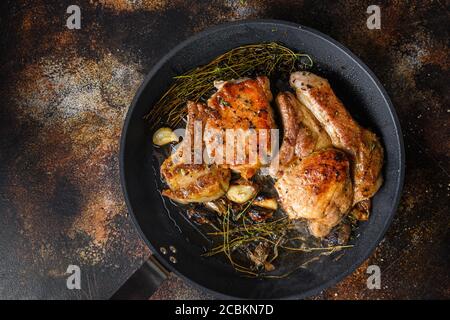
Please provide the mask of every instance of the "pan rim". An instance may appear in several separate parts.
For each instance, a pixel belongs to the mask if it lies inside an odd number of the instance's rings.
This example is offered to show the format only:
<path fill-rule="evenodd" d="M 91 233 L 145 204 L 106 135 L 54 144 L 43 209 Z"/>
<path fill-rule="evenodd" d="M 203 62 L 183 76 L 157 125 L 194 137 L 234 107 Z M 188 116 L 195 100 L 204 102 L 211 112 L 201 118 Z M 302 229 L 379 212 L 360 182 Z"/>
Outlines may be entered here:
<path fill-rule="evenodd" d="M 302 299 L 318 293 L 327 288 L 336 284 L 352 273 L 367 259 L 371 256 L 374 251 L 383 239 L 397 211 L 404 183 L 405 169 L 405 154 L 403 136 L 399 120 L 394 107 L 385 89 L 379 80 L 366 64 L 347 48 L 339 42 L 317 30 L 295 23 L 281 20 L 271 19 L 251 19 L 224 23 L 208 28 L 203 31 L 192 36 L 181 42 L 160 58 L 157 63 L 153 66 L 145 78 L 137 91 L 127 112 L 123 127 L 120 140 L 119 163 L 121 187 L 123 192 L 129 215 L 138 233 L 145 243 L 151 250 L 151 254 L 155 256 L 164 267 L 195 287 L 217 298 L 228 299 L 244 299 L 210 289 L 194 281 L 182 274 L 173 266 L 166 261 L 153 246 L 147 238 L 141 228 L 134 213 L 127 189 L 125 166 L 125 143 L 131 116 L 140 97 L 148 84 L 161 67 L 177 53 L 190 44 L 207 35 L 213 33 L 223 30 L 230 27 L 242 26 L 243 27 L 251 25 L 260 24 L 281 25 L 286 27 L 297 28 L 309 33 L 327 42 L 338 50 L 342 51 L 345 55 L 363 70 L 371 81 L 373 81 L 385 103 L 396 134 L 396 139 L 399 145 L 398 151 L 398 165 L 400 169 L 389 218 L 385 220 L 381 228 L 378 236 L 365 251 L 366 253 L 358 257 L 345 271 L 315 287 L 299 293 L 288 296 L 275 298 L 278 299 Z"/>

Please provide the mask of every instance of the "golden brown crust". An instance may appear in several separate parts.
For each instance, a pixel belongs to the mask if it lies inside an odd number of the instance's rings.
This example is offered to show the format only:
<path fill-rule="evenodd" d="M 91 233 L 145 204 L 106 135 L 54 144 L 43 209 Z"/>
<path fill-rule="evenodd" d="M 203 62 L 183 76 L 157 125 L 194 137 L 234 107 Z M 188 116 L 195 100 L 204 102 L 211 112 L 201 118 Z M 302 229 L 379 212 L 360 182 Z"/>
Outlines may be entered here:
<path fill-rule="evenodd" d="M 243 129 L 245 134 L 249 133 L 248 129 L 269 129 L 276 128 L 270 103 L 272 97 L 269 80 L 265 77 L 258 77 L 255 79 L 244 79 L 222 82 L 216 85 L 219 89 L 207 102 L 208 106 L 206 110 L 207 118 L 205 128 L 205 141 L 207 149 L 211 146 L 211 138 L 218 130 L 223 136 L 223 140 L 226 145 L 225 129 Z M 239 172 L 241 176 L 247 179 L 252 177 L 261 166 L 261 162 L 259 158 L 254 163 L 250 163 L 249 158 L 249 144 L 245 143 L 245 155 L 244 164 L 240 163 L 236 156 L 233 162 L 228 161 L 226 165 L 235 171 Z M 267 149 L 270 153 L 270 134 L 268 134 Z"/>
<path fill-rule="evenodd" d="M 283 127 L 283 138 L 281 146 L 279 152 L 279 163 L 284 166 L 294 159 L 295 155 L 295 146 L 297 142 L 297 136 L 300 129 L 300 121 L 297 117 L 297 112 L 295 106 L 291 103 L 291 99 L 289 99 L 289 95 L 284 93 L 280 93 L 276 98 L 276 104 L 278 108 L 279 112 L 281 116 Z"/>
<path fill-rule="evenodd" d="M 224 195 L 228 188 L 231 175 L 230 170 L 225 168 L 221 168 L 214 164 L 208 165 L 203 160 L 201 164 L 194 163 L 193 148 L 194 130 L 194 121 L 204 122 L 206 114 L 203 110 L 207 107 L 203 104 L 199 103 L 188 102 L 188 119 L 186 128 L 185 139 L 181 142 L 176 151 L 168 158 L 163 163 L 160 170 L 162 176 L 168 185 L 169 189 L 164 190 L 162 194 L 180 203 L 201 202 L 211 201 L 219 198 Z"/>
<path fill-rule="evenodd" d="M 270 172 L 272 176 L 277 177 L 282 176 L 284 168 L 291 162 L 297 159 L 305 158 L 313 152 L 331 146 L 331 141 L 327 134 L 318 121 L 306 107 L 290 92 L 282 92 L 277 95 L 275 101 L 279 111 L 283 125 L 283 140 L 277 157 L 271 166 Z"/>
<path fill-rule="evenodd" d="M 352 203 L 353 193 L 349 170 L 350 164 L 345 154 L 339 150 L 333 149 L 325 149 L 314 153 L 301 160 L 294 161 L 284 172 L 281 178 L 275 183 L 275 187 L 279 195 L 280 199 L 281 205 L 291 219 L 306 218 L 310 224 L 310 230 L 313 235 L 317 237 L 322 237 L 328 234 L 332 227 L 338 224 L 343 216 L 348 213 Z"/>
<path fill-rule="evenodd" d="M 291 86 L 296 89 L 297 96 L 314 115 L 323 126 L 329 135 L 334 146 L 347 152 L 353 159 L 352 174 L 354 182 L 354 204 L 373 196 L 382 184 L 382 180 L 381 171 L 383 163 L 383 149 L 377 136 L 368 130 L 361 127 L 354 120 L 341 102 L 334 93 L 327 80 L 308 72 L 296 72 L 291 75 Z"/>
<path fill-rule="evenodd" d="M 252 128 L 263 129 L 269 129 L 273 128 L 274 124 L 272 113 L 269 102 L 271 95 L 270 90 L 267 90 L 269 80 L 265 77 L 259 77 L 258 80 L 253 79 L 249 79 L 233 81 L 227 81 L 221 84 L 220 89 L 207 101 L 209 114 L 206 125 L 222 129 L 248 129 Z"/>
<path fill-rule="evenodd" d="M 282 119 L 284 133 L 282 143 L 279 154 L 279 160 L 281 165 L 286 165 L 297 157 L 302 158 L 306 157 L 314 151 L 331 146 L 331 142 L 328 136 L 319 123 L 307 108 L 297 100 L 297 99 L 291 92 L 282 92 L 277 95 L 276 102 L 278 108 Z"/>

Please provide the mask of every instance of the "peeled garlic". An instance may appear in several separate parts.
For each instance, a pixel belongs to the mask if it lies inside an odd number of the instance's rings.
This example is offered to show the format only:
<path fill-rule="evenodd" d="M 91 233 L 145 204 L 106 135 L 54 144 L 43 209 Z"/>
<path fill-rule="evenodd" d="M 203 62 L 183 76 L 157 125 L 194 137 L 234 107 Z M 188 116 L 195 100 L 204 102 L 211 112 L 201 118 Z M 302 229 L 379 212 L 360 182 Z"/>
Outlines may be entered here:
<path fill-rule="evenodd" d="M 179 140 L 175 133 L 169 128 L 165 127 L 163 127 L 159 129 L 153 134 L 153 143 L 156 145 L 161 146 L 174 142 L 178 142 Z"/>
<path fill-rule="evenodd" d="M 220 215 L 224 214 L 227 211 L 223 203 L 218 201 L 210 201 L 205 203 L 205 207 L 214 211 Z"/>
<path fill-rule="evenodd" d="M 275 198 L 259 195 L 253 202 L 254 205 L 264 208 L 273 210 L 277 210 L 278 206 L 277 201 Z"/>
<path fill-rule="evenodd" d="M 256 193 L 256 190 L 254 186 L 250 185 L 232 185 L 228 190 L 226 195 L 228 199 L 236 203 L 240 204 L 244 203 L 248 201 L 254 197 Z"/>

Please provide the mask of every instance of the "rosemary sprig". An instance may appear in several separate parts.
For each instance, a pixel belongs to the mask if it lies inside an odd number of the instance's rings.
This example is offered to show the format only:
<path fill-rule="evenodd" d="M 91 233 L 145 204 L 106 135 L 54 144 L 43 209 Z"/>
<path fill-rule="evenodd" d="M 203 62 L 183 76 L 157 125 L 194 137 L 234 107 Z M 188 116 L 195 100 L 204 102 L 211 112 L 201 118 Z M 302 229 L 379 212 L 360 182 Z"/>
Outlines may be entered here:
<path fill-rule="evenodd" d="M 209 63 L 174 77 L 174 82 L 165 93 L 157 102 L 145 117 L 149 122 L 153 129 L 162 122 L 169 126 L 174 128 L 180 125 L 186 114 L 185 104 L 189 100 L 196 102 L 204 100 L 213 92 L 215 80 L 228 80 L 258 75 L 265 75 L 269 77 L 275 74 L 282 74 L 286 75 L 298 69 L 312 68 L 313 62 L 310 56 L 305 54 L 296 53 L 290 49 L 278 43 L 262 43 L 238 47 L 227 52 L 217 57 Z"/>
<path fill-rule="evenodd" d="M 285 216 L 271 221 L 263 222 L 254 222 L 248 218 L 245 214 L 252 203 L 252 199 L 237 212 L 234 216 L 232 208 L 228 205 L 226 212 L 224 212 L 220 221 L 221 227 L 213 228 L 217 231 L 207 233 L 209 236 L 221 238 L 221 243 L 208 251 L 204 256 L 211 256 L 219 254 L 224 254 L 236 271 L 246 274 L 248 276 L 259 276 L 267 278 L 278 278 L 287 276 L 297 269 L 290 271 L 283 275 L 271 275 L 266 272 L 260 272 L 252 265 L 248 267 L 238 263 L 233 257 L 233 254 L 237 252 L 241 253 L 245 256 L 253 246 L 253 248 L 260 243 L 266 243 L 270 248 L 270 254 L 266 261 L 271 264 L 279 255 L 279 250 L 295 253 L 303 253 L 318 252 L 319 255 L 327 255 L 340 250 L 353 247 L 350 245 L 323 247 L 304 246 L 305 238 L 297 236 L 288 236 L 289 231 L 296 228 L 292 222 Z M 297 246 L 292 242 L 301 241 L 302 245 Z M 299 266 L 304 268 L 304 265 Z"/>

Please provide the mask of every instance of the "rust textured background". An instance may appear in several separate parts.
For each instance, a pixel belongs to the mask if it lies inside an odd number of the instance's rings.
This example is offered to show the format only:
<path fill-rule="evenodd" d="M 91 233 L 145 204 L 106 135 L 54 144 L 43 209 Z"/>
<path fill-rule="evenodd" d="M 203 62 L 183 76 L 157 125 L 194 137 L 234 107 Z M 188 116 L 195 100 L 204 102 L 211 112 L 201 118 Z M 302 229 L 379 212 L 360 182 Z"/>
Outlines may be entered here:
<path fill-rule="evenodd" d="M 142 79 L 159 57 L 185 38 L 212 25 L 236 19 L 271 18 L 293 21 L 320 30 L 344 44 L 367 63 L 384 84 L 394 103 L 404 132 L 407 157 L 407 172 L 404 192 L 400 207 L 387 236 L 368 261 L 344 281 L 313 298 L 328 299 L 450 298 L 450 240 L 449 198 L 450 194 L 449 69 L 449 2 L 444 0 L 428 1 L 314 1 L 276 0 L 268 1 L 246 0 L 234 1 L 126 0 L 31 1 L 2 1 L 0 98 L 0 299 L 19 298 L 108 298 L 150 254 L 129 221 L 120 189 L 118 171 L 118 142 L 125 113 Z M 172 276 L 154 295 L 152 299 L 211 298 Z M 83 272 L 82 290 L 66 290 L 66 271 L 68 264 L 81 265 Z M 365 269 L 371 264 L 380 265 L 382 273 L 382 290 L 367 290 Z M 382 12 L 382 30 L 369 30 L 366 26 L 366 10 L 369 4 L 379 4 Z M 66 29 L 66 8 L 72 4 L 80 5 L 82 15 L 82 30 Z"/>

